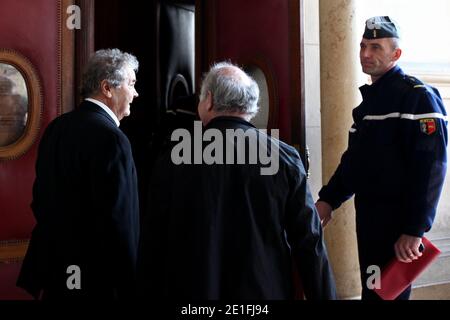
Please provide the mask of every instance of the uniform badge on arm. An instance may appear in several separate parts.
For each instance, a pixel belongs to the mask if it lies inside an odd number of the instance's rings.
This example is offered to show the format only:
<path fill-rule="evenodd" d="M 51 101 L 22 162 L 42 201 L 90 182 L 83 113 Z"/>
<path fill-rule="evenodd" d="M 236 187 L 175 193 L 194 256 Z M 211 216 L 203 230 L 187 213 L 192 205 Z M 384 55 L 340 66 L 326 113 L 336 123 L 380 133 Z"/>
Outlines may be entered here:
<path fill-rule="evenodd" d="M 422 133 L 429 135 L 433 134 L 436 130 L 436 123 L 435 119 L 421 119 L 420 122 L 420 129 Z"/>

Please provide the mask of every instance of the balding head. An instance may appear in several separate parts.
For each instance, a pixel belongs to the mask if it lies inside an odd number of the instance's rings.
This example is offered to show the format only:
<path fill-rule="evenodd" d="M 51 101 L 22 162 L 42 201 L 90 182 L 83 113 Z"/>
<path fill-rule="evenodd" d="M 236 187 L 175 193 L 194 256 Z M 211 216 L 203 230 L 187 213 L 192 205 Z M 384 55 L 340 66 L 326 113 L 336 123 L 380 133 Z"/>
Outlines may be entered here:
<path fill-rule="evenodd" d="M 210 70 L 205 76 L 202 85 L 200 97 L 201 102 L 207 98 L 209 92 L 211 95 L 212 109 L 218 114 L 240 114 L 249 119 L 255 116 L 258 110 L 259 89 L 257 83 L 241 69 L 237 66 L 227 62 L 221 62 L 212 66 Z"/>
<path fill-rule="evenodd" d="M 228 78 L 232 81 L 239 82 L 243 82 L 241 83 L 250 86 L 251 84 L 251 80 L 250 78 L 243 70 L 236 66 L 229 64 L 225 63 L 221 63 L 224 65 L 221 67 L 217 68 L 217 74 Z"/>

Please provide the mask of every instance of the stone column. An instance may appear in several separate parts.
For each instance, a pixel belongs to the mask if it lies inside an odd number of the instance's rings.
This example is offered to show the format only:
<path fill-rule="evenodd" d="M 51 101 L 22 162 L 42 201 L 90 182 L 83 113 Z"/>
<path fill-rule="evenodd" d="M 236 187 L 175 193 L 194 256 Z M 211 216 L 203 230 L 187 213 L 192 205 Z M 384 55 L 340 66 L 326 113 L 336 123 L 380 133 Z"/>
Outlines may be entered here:
<path fill-rule="evenodd" d="M 358 55 L 360 36 L 356 34 L 355 0 L 320 0 L 319 6 L 320 14 L 321 92 L 321 124 L 322 146 L 322 162 L 323 184 L 327 183 L 339 164 L 342 153 L 346 150 L 348 143 L 348 133 L 352 123 L 352 109 L 358 105 L 360 101 L 358 86 L 358 75 L 360 68 Z M 351 298 L 360 295 L 360 283 L 355 224 L 355 213 L 353 199 L 343 204 L 334 214 L 334 218 L 325 229 L 325 237 L 337 284 L 338 294 L 341 299 Z"/>

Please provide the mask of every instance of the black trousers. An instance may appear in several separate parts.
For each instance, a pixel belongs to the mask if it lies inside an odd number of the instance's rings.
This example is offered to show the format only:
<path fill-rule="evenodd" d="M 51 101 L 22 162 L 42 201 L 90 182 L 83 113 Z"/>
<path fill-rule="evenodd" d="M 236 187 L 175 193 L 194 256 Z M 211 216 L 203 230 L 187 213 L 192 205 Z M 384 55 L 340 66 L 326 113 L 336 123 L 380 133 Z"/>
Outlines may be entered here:
<path fill-rule="evenodd" d="M 400 214 L 403 211 L 402 206 L 397 203 L 387 203 L 384 201 L 366 203 L 360 199 L 356 203 L 356 222 L 359 260 L 361 276 L 362 292 L 361 296 L 362 300 L 382 300 L 373 290 L 368 288 L 367 279 L 373 275 L 368 268 L 372 266 L 380 267 L 381 272 L 391 260 L 396 258 L 394 247 L 402 232 L 402 220 Z M 411 285 L 400 294 L 396 300 L 408 300 L 411 292 Z"/>

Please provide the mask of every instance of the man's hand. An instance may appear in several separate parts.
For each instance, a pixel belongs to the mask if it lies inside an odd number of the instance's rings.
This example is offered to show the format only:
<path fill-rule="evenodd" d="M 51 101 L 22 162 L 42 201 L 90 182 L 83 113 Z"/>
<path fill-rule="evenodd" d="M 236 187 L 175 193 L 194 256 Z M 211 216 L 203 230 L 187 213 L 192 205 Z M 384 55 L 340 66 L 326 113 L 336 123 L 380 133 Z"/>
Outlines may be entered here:
<path fill-rule="evenodd" d="M 315 205 L 319 215 L 322 225 L 322 227 L 325 227 L 332 218 L 332 208 L 327 202 L 321 201 L 317 201 Z"/>
<path fill-rule="evenodd" d="M 419 247 L 421 243 L 421 238 L 403 234 L 397 241 L 394 247 L 397 259 L 402 262 L 409 263 L 419 258 L 423 254 L 419 251 Z"/>

